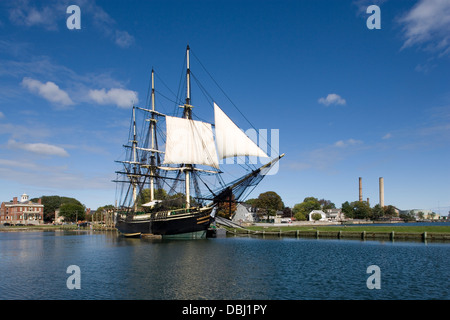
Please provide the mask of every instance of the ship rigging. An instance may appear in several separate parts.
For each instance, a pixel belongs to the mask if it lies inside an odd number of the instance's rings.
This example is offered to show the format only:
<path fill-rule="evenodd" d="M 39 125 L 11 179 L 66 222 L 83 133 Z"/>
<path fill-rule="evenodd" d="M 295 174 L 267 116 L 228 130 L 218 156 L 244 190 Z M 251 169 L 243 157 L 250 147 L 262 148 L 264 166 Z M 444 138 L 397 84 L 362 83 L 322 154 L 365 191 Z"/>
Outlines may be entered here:
<path fill-rule="evenodd" d="M 238 127 L 218 105 L 215 101 L 211 99 L 214 115 L 214 124 L 194 118 L 194 107 L 191 103 L 191 86 L 190 49 L 187 45 L 186 54 L 186 96 L 180 108 L 182 112 L 181 116 L 171 115 L 157 111 L 155 95 L 155 73 L 152 69 L 151 78 L 150 107 L 133 107 L 128 144 L 124 145 L 126 152 L 126 159 L 117 161 L 122 167 L 117 173 L 116 183 L 120 186 L 116 195 L 119 200 L 116 212 L 116 226 L 121 233 L 127 236 L 139 236 L 145 234 L 153 234 L 172 237 L 203 238 L 214 217 L 218 205 L 242 200 L 262 179 L 268 171 L 283 155 L 277 156 L 264 165 L 258 168 L 248 161 L 249 157 L 268 158 L 267 154 Z M 238 158 L 237 165 L 246 172 L 228 182 L 225 181 L 223 167 L 228 168 L 223 159 Z M 141 133 L 138 132 L 137 119 L 138 113 L 142 114 L 143 123 Z M 237 174 L 232 168 L 229 177 Z M 200 85 L 202 92 L 206 92 L 204 87 Z"/>

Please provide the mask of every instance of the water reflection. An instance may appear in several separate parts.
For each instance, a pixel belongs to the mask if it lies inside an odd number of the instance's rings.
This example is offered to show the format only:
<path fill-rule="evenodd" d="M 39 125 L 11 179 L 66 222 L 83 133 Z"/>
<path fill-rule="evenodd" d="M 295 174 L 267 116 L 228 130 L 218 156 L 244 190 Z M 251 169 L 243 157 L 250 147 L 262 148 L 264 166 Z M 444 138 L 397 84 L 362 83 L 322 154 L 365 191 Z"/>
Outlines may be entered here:
<path fill-rule="evenodd" d="M 178 240 L 132 239 L 119 237 L 114 233 L 76 232 L 18 232 L 10 233 L 0 232 L 1 278 L 0 299 L 227 299 L 281 299 L 286 300 L 311 299 L 450 299 L 449 278 L 447 268 L 450 262 L 450 245 L 437 243 L 425 244 L 418 242 L 394 242 L 281 238 L 270 239 L 252 238 L 232 238 L 182 241 Z M 379 266 L 381 271 L 381 290 L 370 290 L 366 288 L 367 267 L 373 264 Z M 79 266 L 81 271 L 81 290 L 70 290 L 66 288 L 67 267 L 74 264 Z"/>

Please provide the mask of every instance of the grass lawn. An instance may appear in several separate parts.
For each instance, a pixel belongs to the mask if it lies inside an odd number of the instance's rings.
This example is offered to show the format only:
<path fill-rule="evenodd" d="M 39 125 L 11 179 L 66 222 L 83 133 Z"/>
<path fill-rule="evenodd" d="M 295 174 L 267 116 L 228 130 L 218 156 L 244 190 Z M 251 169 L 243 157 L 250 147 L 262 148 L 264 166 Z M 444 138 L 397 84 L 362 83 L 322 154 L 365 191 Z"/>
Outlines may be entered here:
<path fill-rule="evenodd" d="M 403 233 L 401 232 L 410 233 L 450 233 L 450 226 L 402 226 L 398 224 L 395 224 L 387 226 L 364 226 L 352 225 L 342 226 L 344 225 L 336 226 L 293 226 L 271 227 L 251 226 L 246 229 L 254 231 L 279 232 L 280 230 L 283 232 L 300 230 L 298 231 L 313 231 L 317 230 L 322 231 L 328 231 L 357 232 L 388 232 Z"/>

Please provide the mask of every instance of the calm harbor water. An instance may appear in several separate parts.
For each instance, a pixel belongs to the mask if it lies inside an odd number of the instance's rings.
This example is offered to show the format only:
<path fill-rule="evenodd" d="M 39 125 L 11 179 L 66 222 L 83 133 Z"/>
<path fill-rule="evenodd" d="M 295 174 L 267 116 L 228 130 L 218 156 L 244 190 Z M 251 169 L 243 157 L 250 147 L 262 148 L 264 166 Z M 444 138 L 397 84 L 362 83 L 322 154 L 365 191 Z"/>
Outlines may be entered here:
<path fill-rule="evenodd" d="M 394 242 L 284 238 L 270 239 L 238 237 L 187 241 L 131 239 L 122 238 L 113 233 L 71 232 L 0 232 L 0 299 L 43 299 L 47 300 L 96 299 L 153 299 L 176 300 L 180 299 L 257 300 L 342 299 L 450 299 L 450 243 Z M 80 289 L 68 289 L 66 282 L 71 275 L 66 271 L 71 264 L 80 267 Z M 366 281 L 372 275 L 366 271 L 370 265 L 378 265 L 380 272 L 380 289 L 368 289 Z"/>

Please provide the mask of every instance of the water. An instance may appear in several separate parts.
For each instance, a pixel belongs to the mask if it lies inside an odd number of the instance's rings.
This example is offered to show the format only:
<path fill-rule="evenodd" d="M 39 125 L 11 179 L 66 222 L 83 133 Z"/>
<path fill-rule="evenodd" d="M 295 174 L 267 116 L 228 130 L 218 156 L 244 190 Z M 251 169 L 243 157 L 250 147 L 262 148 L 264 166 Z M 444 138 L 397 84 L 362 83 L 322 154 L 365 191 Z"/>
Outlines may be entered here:
<path fill-rule="evenodd" d="M 170 241 L 121 238 L 112 233 L 66 232 L 0 232 L 0 299 L 107 299 L 159 299 L 170 300 L 189 299 L 242 300 L 357 299 L 450 299 L 450 244 L 444 243 L 359 241 L 355 240 L 295 239 L 291 238 L 269 239 L 240 237 L 185 241 Z M 68 290 L 66 282 L 71 275 L 65 272 L 70 265 L 78 265 L 81 272 L 81 289 Z M 366 282 L 369 276 L 366 268 L 371 265 L 377 265 L 380 269 L 380 289 L 368 290 Z"/>

